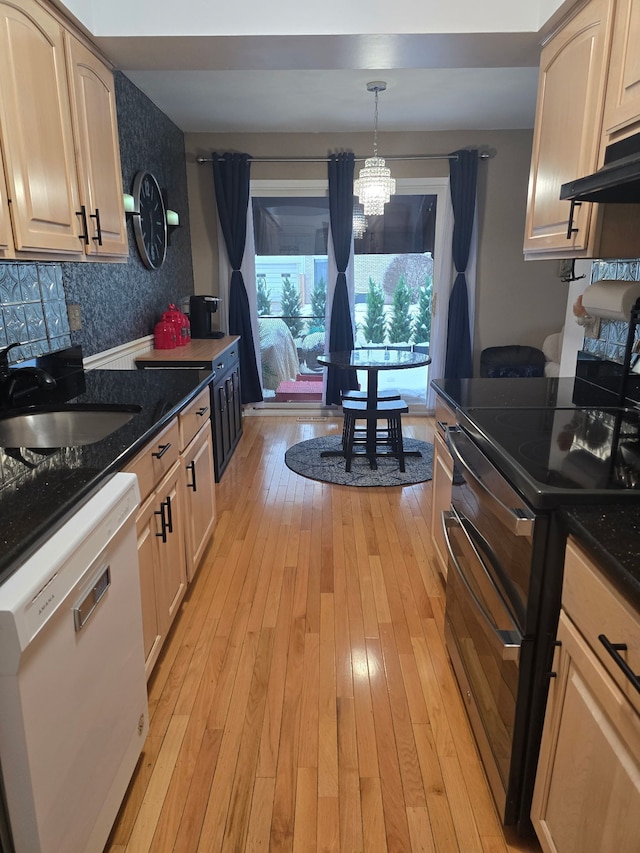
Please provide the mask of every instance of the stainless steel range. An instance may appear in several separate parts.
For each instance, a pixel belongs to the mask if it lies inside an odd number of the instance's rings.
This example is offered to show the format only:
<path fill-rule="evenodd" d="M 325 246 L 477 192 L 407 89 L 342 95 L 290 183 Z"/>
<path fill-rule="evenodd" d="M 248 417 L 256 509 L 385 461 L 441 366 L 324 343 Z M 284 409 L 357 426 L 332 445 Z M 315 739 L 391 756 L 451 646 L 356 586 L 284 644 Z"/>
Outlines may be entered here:
<path fill-rule="evenodd" d="M 556 510 L 563 505 L 605 502 L 610 499 L 640 500 L 640 413 L 634 408 L 549 407 L 543 408 L 477 408 L 458 412 L 459 427 L 448 430 L 447 439 L 455 464 L 451 511 L 443 518 L 449 553 L 445 629 L 448 648 L 498 810 L 506 824 L 517 824 L 522 832 L 530 829 L 529 813 L 553 653 L 562 582 L 565 533 Z"/>

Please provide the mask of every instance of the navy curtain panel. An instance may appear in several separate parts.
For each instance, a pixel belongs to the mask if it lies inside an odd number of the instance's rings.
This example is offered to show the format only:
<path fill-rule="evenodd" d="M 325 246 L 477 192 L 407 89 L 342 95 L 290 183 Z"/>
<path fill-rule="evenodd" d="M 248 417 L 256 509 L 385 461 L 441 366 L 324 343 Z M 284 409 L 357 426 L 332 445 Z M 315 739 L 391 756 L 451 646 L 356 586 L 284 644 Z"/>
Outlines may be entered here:
<path fill-rule="evenodd" d="M 220 155 L 213 153 L 213 171 L 217 208 L 230 264 L 232 268 L 229 291 L 229 334 L 240 336 L 238 351 L 241 374 L 241 403 L 259 402 L 263 399 L 255 353 L 253 334 L 251 324 L 249 302 L 243 277 L 240 271 L 245 248 L 250 182 L 250 158 L 248 154 L 227 153 Z"/>
<path fill-rule="evenodd" d="M 468 261 L 475 213 L 478 155 L 478 149 L 456 151 L 450 157 L 450 186 L 454 220 L 452 247 L 453 259 L 457 275 L 449 299 L 448 322 L 444 376 L 448 378 L 472 378 L 473 369 L 469 322 L 468 291 L 465 273 Z"/>
<path fill-rule="evenodd" d="M 348 296 L 345 272 L 348 264 L 352 245 L 354 158 L 353 153 L 343 153 L 329 156 L 328 171 L 330 222 L 336 265 L 338 271 L 332 304 L 329 334 L 329 352 L 351 351 L 354 347 L 353 327 Z M 328 367 L 325 403 L 330 404 L 342 404 L 341 391 L 358 388 L 356 371 Z"/>

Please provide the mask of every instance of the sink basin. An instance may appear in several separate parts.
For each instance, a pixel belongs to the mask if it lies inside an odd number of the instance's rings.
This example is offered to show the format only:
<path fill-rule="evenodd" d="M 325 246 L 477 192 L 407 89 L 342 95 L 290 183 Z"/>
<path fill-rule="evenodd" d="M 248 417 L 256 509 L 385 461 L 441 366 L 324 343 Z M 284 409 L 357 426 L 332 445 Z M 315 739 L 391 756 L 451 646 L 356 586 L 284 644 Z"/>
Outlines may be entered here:
<path fill-rule="evenodd" d="M 67 406 L 54 409 L 44 409 L 16 412 L 0 419 L 0 446 L 8 447 L 43 448 L 71 447 L 92 444 L 106 437 L 128 422 L 141 410 L 141 406 Z"/>

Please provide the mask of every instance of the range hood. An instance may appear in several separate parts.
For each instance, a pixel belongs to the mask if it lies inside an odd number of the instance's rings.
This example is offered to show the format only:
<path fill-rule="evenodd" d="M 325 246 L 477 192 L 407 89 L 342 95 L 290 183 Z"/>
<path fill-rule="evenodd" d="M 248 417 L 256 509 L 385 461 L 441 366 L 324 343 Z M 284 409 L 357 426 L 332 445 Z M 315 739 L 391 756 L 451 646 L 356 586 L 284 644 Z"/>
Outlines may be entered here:
<path fill-rule="evenodd" d="M 561 185 L 560 200 L 586 201 L 604 203 L 640 203 L 640 133 L 606 147 L 604 166 L 593 174 Z"/>

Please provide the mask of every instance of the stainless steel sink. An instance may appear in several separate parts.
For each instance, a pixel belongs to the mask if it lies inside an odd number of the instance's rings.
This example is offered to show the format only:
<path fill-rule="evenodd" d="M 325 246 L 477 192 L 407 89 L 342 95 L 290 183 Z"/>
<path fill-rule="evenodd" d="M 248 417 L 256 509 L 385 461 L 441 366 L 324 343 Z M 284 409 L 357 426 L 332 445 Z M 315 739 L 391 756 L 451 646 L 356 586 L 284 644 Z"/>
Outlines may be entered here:
<path fill-rule="evenodd" d="M 43 448 L 71 447 L 92 444 L 106 437 L 131 420 L 142 407 L 132 406 L 66 406 L 54 409 L 41 409 L 12 413 L 0 419 L 0 446 L 8 447 Z"/>

